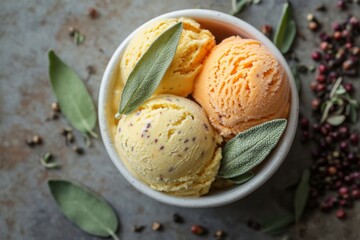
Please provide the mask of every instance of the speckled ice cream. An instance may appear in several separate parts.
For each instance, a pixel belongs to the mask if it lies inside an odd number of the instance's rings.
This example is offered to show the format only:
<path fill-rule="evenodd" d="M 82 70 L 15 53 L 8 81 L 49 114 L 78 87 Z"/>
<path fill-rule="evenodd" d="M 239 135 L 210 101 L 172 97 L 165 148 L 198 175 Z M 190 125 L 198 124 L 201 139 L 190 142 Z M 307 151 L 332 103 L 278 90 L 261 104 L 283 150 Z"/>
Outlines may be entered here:
<path fill-rule="evenodd" d="M 148 184 L 154 189 L 178 196 L 199 196 L 207 193 L 218 171 L 221 158 L 221 148 L 217 146 L 223 139 L 212 128 L 207 119 L 204 111 L 195 103 L 188 99 L 171 95 L 160 95 L 144 103 L 138 110 L 120 119 L 116 135 L 116 142 L 117 150 L 126 167 L 131 171 L 134 176 Z"/>

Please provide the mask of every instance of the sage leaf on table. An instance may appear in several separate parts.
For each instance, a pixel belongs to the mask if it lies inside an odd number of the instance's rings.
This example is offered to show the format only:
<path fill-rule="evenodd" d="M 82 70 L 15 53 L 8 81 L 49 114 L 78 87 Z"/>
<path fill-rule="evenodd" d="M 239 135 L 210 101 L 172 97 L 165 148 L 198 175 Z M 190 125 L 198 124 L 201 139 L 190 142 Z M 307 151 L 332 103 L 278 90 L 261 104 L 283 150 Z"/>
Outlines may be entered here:
<path fill-rule="evenodd" d="M 228 142 L 226 144 L 223 149 L 223 159 L 222 159 L 218 175 L 224 178 L 233 178 L 241 175 L 247 172 L 262 162 L 276 145 L 281 137 L 286 127 L 287 123 L 286 119 L 275 119 L 256 126 L 238 134 Z"/>
<path fill-rule="evenodd" d="M 251 179 L 255 176 L 254 172 L 250 171 L 248 172 L 247 172 L 239 176 L 232 178 L 228 179 L 232 182 L 239 185 L 245 183 Z"/>
<path fill-rule="evenodd" d="M 301 179 L 299 183 L 295 192 L 294 206 L 294 210 L 295 220 L 297 223 L 301 217 L 306 205 L 308 199 L 310 187 L 310 182 L 309 184 L 310 178 L 310 171 L 307 169 L 305 169 L 302 174 Z"/>
<path fill-rule="evenodd" d="M 298 92 L 300 92 L 301 88 L 301 82 L 299 76 L 298 70 L 298 66 L 295 63 L 291 62 L 290 65 L 291 70 L 294 77 L 294 78 Z"/>
<path fill-rule="evenodd" d="M 170 65 L 175 55 L 183 27 L 182 22 L 175 24 L 169 28 L 158 37 L 141 57 L 130 74 L 124 87 L 119 108 L 119 114 L 129 114 L 137 108 L 144 102 L 154 93 L 161 81 L 166 71 Z"/>
<path fill-rule="evenodd" d="M 230 13 L 231 15 L 235 15 L 241 12 L 245 8 L 249 1 L 247 0 L 232 0 L 232 11 Z"/>
<path fill-rule="evenodd" d="M 328 117 L 326 121 L 328 121 L 326 122 L 333 126 L 338 126 L 340 125 L 345 121 L 346 117 L 345 115 L 336 115 Z"/>
<path fill-rule="evenodd" d="M 291 47 L 295 39 L 297 30 L 296 24 L 293 18 L 292 19 L 292 14 L 291 7 L 288 2 L 284 3 L 282 14 L 275 33 L 273 41 L 274 43 L 283 54 L 287 53 Z"/>
<path fill-rule="evenodd" d="M 96 236 L 105 237 L 111 236 L 114 239 L 118 239 L 115 233 L 118 228 L 118 219 L 112 208 L 102 199 L 98 197 L 93 193 L 82 187 L 69 181 L 63 180 L 49 180 L 48 183 L 51 193 L 63 214 L 78 227 L 85 232 Z"/>
<path fill-rule="evenodd" d="M 97 117 L 94 104 L 84 84 L 75 72 L 58 57 L 52 49 L 48 55 L 50 64 L 49 65 L 49 72 L 51 85 L 58 101 L 62 112 L 73 126 L 79 131 L 97 138 L 97 134 L 93 130 L 95 127 Z"/>
<path fill-rule="evenodd" d="M 287 227 L 294 222 L 294 218 L 293 214 L 287 213 L 286 214 L 274 217 L 266 221 L 263 225 L 261 231 L 272 235 L 277 235 L 282 233 L 285 229 Z"/>

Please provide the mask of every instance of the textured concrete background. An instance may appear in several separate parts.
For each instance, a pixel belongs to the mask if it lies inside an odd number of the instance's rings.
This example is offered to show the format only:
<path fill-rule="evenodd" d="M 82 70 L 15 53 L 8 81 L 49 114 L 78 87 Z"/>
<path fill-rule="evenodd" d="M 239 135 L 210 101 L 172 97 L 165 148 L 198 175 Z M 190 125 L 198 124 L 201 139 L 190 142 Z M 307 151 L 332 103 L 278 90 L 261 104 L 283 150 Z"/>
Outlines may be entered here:
<path fill-rule="evenodd" d="M 86 234 L 74 226 L 61 214 L 49 193 L 46 183 L 47 178 L 58 177 L 78 181 L 103 196 L 115 209 L 119 216 L 121 225 L 118 235 L 123 239 L 200 239 L 192 235 L 189 229 L 192 224 L 203 224 L 213 233 L 216 229 L 222 229 L 228 233 L 228 239 L 270 239 L 248 228 L 245 223 L 250 217 L 260 220 L 292 208 L 292 195 L 283 190 L 286 185 L 297 180 L 303 168 L 310 163 L 310 148 L 301 145 L 298 135 L 287 159 L 275 175 L 259 189 L 244 199 L 224 207 L 209 209 L 184 209 L 165 205 L 149 198 L 133 189 L 118 172 L 111 162 L 100 139 L 95 141 L 94 146 L 86 151 L 85 155 L 78 157 L 65 143 L 59 132 L 61 128 L 69 126 L 65 118 L 49 122 L 45 121 L 51 110 L 50 105 L 55 100 L 49 85 L 47 51 L 53 48 L 83 79 L 87 78 L 86 66 L 93 64 L 98 71 L 85 82 L 96 103 L 102 74 L 112 53 L 124 38 L 139 25 L 156 16 L 170 11 L 189 8 L 203 8 L 227 12 L 231 10 L 231 0 L 170 0 L 166 1 L 126 0 L 117 1 L 103 0 L 74 1 L 66 0 L 49 1 L 45 0 L 1 0 L 0 5 L 0 191 L 0 239 L 97 239 Z M 359 239 L 360 205 L 358 202 L 347 221 L 342 222 L 336 219 L 334 214 L 326 215 L 319 213 L 307 215 L 304 224 L 306 228 L 304 239 Z M 345 19 L 349 12 L 341 13 L 335 8 L 335 1 L 320 0 L 316 1 L 294 1 L 293 4 L 298 25 L 306 40 L 300 39 L 296 43 L 295 52 L 304 64 L 312 64 L 309 53 L 318 43 L 318 38 L 306 28 L 306 15 L 321 3 L 327 4 L 329 9 L 327 14 L 317 13 L 323 23 Z M 258 28 L 265 23 L 276 26 L 282 7 L 283 0 L 265 1 L 261 4 L 249 7 L 238 16 Z M 45 170 L 39 163 L 39 156 L 48 151 L 52 152 L 63 165 L 62 170 Z M 302 77 L 304 90 L 301 96 L 301 111 L 310 117 L 310 107 L 309 100 L 312 96 L 308 89 L 308 84 L 313 78 L 312 73 Z M 68 34 L 68 26 L 76 27 L 87 36 L 84 45 L 75 46 Z M 25 145 L 25 139 L 37 133 L 44 138 L 44 144 L 32 150 Z M 94 21 L 86 15 L 88 7 L 95 7 L 100 13 L 100 17 Z M 172 222 L 172 216 L 175 212 L 180 213 L 187 221 L 182 225 L 177 225 Z M 164 232 L 153 232 L 150 225 L 154 220 L 164 224 Z M 146 225 L 146 229 L 141 234 L 130 231 L 134 224 Z M 300 239 L 295 227 L 288 232 L 290 239 Z M 358 4 L 350 12 L 359 17 L 360 9 Z M 76 135 L 77 144 L 84 145 L 81 135 Z M 359 91 L 360 82 L 356 81 L 355 86 Z M 211 233 L 204 239 L 212 239 Z"/>

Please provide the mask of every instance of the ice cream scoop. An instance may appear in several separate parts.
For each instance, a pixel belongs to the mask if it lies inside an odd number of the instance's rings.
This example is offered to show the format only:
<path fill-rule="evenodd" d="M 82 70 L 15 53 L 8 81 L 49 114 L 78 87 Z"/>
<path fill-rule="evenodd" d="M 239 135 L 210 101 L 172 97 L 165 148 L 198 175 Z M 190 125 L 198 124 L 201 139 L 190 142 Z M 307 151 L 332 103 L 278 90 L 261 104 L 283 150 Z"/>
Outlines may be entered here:
<path fill-rule="evenodd" d="M 188 99 L 172 95 L 159 95 L 145 102 L 141 107 L 131 114 L 122 116 L 119 122 L 115 139 L 117 151 L 124 164 L 133 175 L 137 178 L 148 184 L 151 188 L 178 196 L 199 196 L 207 193 L 218 171 L 221 158 L 221 148 L 217 146 L 222 142 L 221 136 L 212 128 L 203 110 L 194 102 Z"/>
<path fill-rule="evenodd" d="M 202 70 L 196 80 L 194 88 L 193 96 L 196 100 L 204 109 L 208 115 L 211 123 L 220 133 L 224 137 L 228 139 L 234 136 L 238 133 L 257 125 L 270 120 L 280 118 L 287 118 L 290 105 L 290 88 L 286 73 L 281 65 L 270 51 L 262 44 L 259 41 L 251 39 L 243 39 L 237 36 L 225 39 L 211 51 L 205 62 Z"/>
<path fill-rule="evenodd" d="M 132 70 L 140 58 L 154 41 L 160 35 L 171 26 L 179 22 L 183 22 L 183 29 L 176 53 L 172 62 L 164 76 L 156 92 L 156 94 L 166 93 L 181 96 L 188 96 L 192 91 L 195 78 L 198 74 L 206 57 L 215 44 L 215 38 L 208 30 L 202 29 L 196 21 L 186 18 L 168 18 L 155 21 L 134 36 L 128 45 L 120 62 L 120 69 L 121 81 L 125 83 Z"/>

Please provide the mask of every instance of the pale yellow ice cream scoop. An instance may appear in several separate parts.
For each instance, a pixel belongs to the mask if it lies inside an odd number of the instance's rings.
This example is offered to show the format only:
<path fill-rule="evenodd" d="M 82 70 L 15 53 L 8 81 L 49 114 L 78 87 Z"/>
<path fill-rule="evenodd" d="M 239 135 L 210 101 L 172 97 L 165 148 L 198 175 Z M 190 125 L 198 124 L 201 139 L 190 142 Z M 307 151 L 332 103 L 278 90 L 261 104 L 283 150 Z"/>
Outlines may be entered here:
<path fill-rule="evenodd" d="M 127 47 L 120 62 L 120 72 L 121 80 L 124 84 L 137 62 L 155 40 L 166 30 L 173 25 L 179 22 L 183 22 L 183 29 L 176 53 L 172 62 L 164 76 L 155 94 L 172 94 L 180 96 L 187 96 L 192 92 L 194 80 L 198 74 L 206 57 L 210 51 L 215 45 L 215 38 L 208 30 L 202 29 L 199 23 L 191 19 L 185 18 L 170 18 L 155 21 L 134 36 Z"/>
<path fill-rule="evenodd" d="M 140 180 L 148 184 L 153 189 L 178 196 L 187 196 L 196 197 L 207 193 L 217 174 L 221 158 L 221 148 L 218 146 L 222 140 L 221 136 L 212 128 L 202 108 L 192 101 L 188 99 L 172 95 L 159 95 L 144 103 L 141 107 L 131 114 L 122 116 L 119 122 L 115 139 L 118 153 L 124 164 L 133 175 Z"/>
<path fill-rule="evenodd" d="M 228 139 L 234 136 L 238 133 L 257 125 L 273 119 L 288 117 L 290 102 L 290 87 L 285 70 L 270 51 L 262 44 L 256 40 L 250 39 L 243 39 L 239 37 L 230 37 L 224 40 L 211 51 L 205 62 L 202 70 L 195 83 L 193 96 L 196 100 L 204 109 L 208 115 L 211 123 L 220 133 L 224 137 Z"/>

